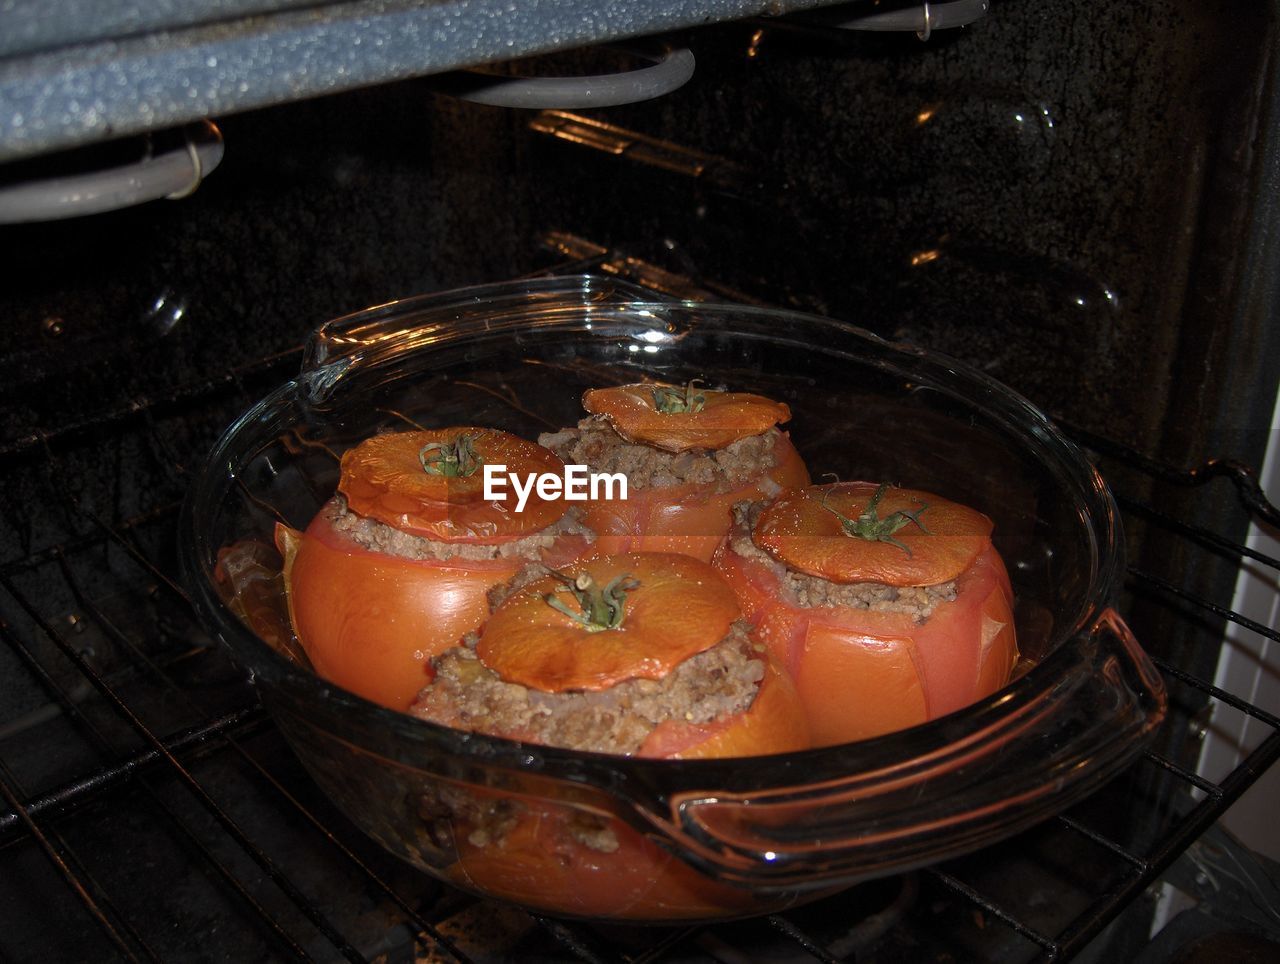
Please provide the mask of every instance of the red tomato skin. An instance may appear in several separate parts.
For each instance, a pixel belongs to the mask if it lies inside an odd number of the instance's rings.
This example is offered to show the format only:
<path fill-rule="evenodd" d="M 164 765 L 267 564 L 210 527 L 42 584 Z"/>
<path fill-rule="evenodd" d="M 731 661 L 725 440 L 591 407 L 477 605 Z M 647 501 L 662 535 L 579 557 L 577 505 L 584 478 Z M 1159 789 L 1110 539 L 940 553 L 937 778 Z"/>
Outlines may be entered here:
<path fill-rule="evenodd" d="M 521 559 L 469 560 L 414 560 L 366 550 L 335 530 L 321 511 L 303 533 L 277 527 L 277 543 L 286 559 L 289 612 L 296 636 L 320 676 L 374 702 L 398 711 L 406 711 L 429 678 L 428 661 L 480 626 L 489 615 L 487 591 L 513 577 L 526 561 Z M 587 551 L 585 538 L 561 537 L 547 555 L 548 564 L 563 565 Z M 292 537 L 297 549 L 290 555 L 285 544 Z"/>
<path fill-rule="evenodd" d="M 778 569 L 756 559 L 742 557 L 725 541 L 712 562 L 734 588 L 746 617 L 755 625 L 757 636 L 791 674 L 807 714 L 815 746 L 836 745 L 896 731 L 946 715 L 993 693 L 1006 683 L 1017 657 L 1008 575 L 997 552 L 990 544 L 957 580 L 957 599 L 939 603 L 928 620 L 918 625 L 910 615 L 832 607 L 803 608 L 783 599 Z"/>
<path fill-rule="evenodd" d="M 628 492 L 628 500 L 596 501 L 584 503 L 584 522 L 597 533 L 596 552 L 612 555 L 628 552 L 673 552 L 687 554 L 708 563 L 732 526 L 732 508 L 736 503 L 770 497 L 780 489 L 808 486 L 810 477 L 803 460 L 785 433 L 780 433 L 774 449 L 775 464 L 766 473 L 727 492 L 716 493 L 712 487 L 696 483 Z"/>

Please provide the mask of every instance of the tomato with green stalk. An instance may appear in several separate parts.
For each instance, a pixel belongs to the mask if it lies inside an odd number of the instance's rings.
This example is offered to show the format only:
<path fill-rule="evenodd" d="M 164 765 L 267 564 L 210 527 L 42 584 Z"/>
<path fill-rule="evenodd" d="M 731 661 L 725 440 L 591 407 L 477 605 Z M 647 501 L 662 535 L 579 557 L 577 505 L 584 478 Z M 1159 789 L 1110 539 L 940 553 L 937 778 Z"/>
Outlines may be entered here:
<path fill-rule="evenodd" d="M 995 692 L 1007 682 L 1017 658 L 1011 587 L 1003 562 L 991 542 L 992 521 L 980 512 L 930 493 L 865 482 L 848 482 L 791 490 L 752 512 L 740 512 L 734 531 L 713 562 L 730 583 L 761 638 L 791 674 L 807 712 L 816 746 L 844 743 L 902 729 L 951 713 Z"/>
<path fill-rule="evenodd" d="M 585 520 L 599 536 L 599 551 L 610 554 L 635 551 L 680 552 L 708 562 L 729 529 L 733 504 L 745 500 L 764 498 L 784 488 L 809 484 L 806 466 L 785 432 L 775 427 L 790 420 L 789 406 L 758 395 L 701 388 L 694 380 L 682 386 L 642 383 L 588 390 L 583 397 L 583 408 L 606 423 L 625 442 L 650 448 L 659 456 L 689 457 L 718 452 L 758 435 L 764 437 L 761 464 L 734 478 L 629 488 L 627 500 L 602 499 L 586 503 Z"/>
<path fill-rule="evenodd" d="M 761 755 L 808 747 L 808 730 L 789 679 L 762 647 L 742 633 L 742 612 L 731 588 L 710 565 L 682 553 L 633 553 L 614 556 L 592 556 L 530 582 L 501 603 L 484 623 L 474 647 L 475 657 L 494 679 L 500 696 L 509 695 L 504 686 L 522 686 L 541 710 L 528 710 L 528 720 L 507 721 L 487 711 L 465 722 L 450 692 L 440 692 L 435 684 L 424 689 L 413 709 L 415 715 L 504 737 L 566 746 L 555 729 L 554 697 L 569 694 L 606 694 L 634 681 L 662 682 L 687 661 L 722 644 L 747 646 L 760 674 L 746 688 L 751 695 L 741 710 L 694 722 L 682 711 L 665 718 L 646 718 L 651 725 L 635 747 L 615 751 L 671 758 Z"/>
<path fill-rule="evenodd" d="M 497 500 L 484 498 L 483 465 L 494 462 L 518 473 L 563 473 L 563 464 L 551 451 L 507 433 L 477 426 L 388 433 L 368 439 L 342 455 L 339 497 L 326 504 L 303 532 L 278 524 L 275 541 L 284 559 L 284 578 L 293 629 L 318 675 L 381 705 L 404 711 L 427 681 L 428 659 L 479 626 L 488 614 L 487 592 L 512 578 L 532 557 L 557 567 L 578 558 L 589 548 L 590 538 L 583 528 L 565 524 L 566 503 L 530 495 L 523 512 L 515 512 L 511 494 Z"/>
<path fill-rule="evenodd" d="M 611 752 L 585 740 L 627 740 L 627 754 L 668 759 L 748 756 L 797 750 L 810 746 L 807 724 L 793 686 L 762 646 L 757 649 L 743 633 L 740 608 L 729 586 L 708 564 L 682 554 L 645 553 L 589 558 L 529 583 L 502 602 L 482 628 L 471 655 L 443 654 L 434 661 L 441 674 L 424 690 L 412 712 L 427 720 L 517 740 Z M 724 916 L 760 908 L 762 899 L 746 890 L 711 881 L 622 820 L 602 810 L 583 811 L 514 793 L 455 786 L 444 814 L 457 857 L 447 874 L 460 885 L 530 906 L 585 916 L 668 921 Z M 745 705 L 705 719 L 701 711 L 726 697 L 705 695 L 724 681 L 714 676 L 697 685 L 671 690 L 672 702 L 652 716 L 658 686 L 716 647 L 746 645 L 758 668 L 742 677 L 752 694 Z M 467 665 L 455 690 L 445 681 L 450 659 Z M 591 718 L 599 736 L 584 736 L 583 707 L 606 707 Z M 483 684 L 495 697 L 491 707 L 465 702 Z M 626 730 L 619 717 L 646 716 L 640 732 Z M 633 697 L 645 702 L 644 710 L 627 701 Z M 483 820 L 484 813 L 501 815 L 500 820 Z M 479 672 L 492 682 L 478 683 Z"/>

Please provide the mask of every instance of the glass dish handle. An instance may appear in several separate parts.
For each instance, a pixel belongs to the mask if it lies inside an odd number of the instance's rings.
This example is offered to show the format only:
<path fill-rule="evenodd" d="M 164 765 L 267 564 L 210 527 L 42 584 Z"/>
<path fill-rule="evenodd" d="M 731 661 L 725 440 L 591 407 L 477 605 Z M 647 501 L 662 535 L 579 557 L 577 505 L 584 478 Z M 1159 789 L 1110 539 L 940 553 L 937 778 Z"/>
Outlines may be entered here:
<path fill-rule="evenodd" d="M 655 293 L 615 278 L 589 275 L 531 278 L 515 291 L 510 283 L 474 286 L 394 301 L 326 322 L 316 329 L 306 343 L 302 367 L 304 380 L 314 392 L 326 389 L 357 359 L 372 361 L 391 355 L 407 356 L 443 339 L 456 336 L 460 328 L 476 327 L 495 332 L 506 326 L 517 332 L 536 326 L 539 312 L 550 322 L 567 312 L 581 312 L 591 305 L 617 305 L 668 300 Z"/>
<path fill-rule="evenodd" d="M 973 850 L 1046 819 L 1097 788 L 1131 760 L 1162 720 L 1167 705 L 1163 681 L 1117 613 L 1107 608 L 1078 646 L 1063 645 L 1027 676 L 1040 684 L 1007 689 L 966 712 L 978 723 L 972 730 L 941 720 L 914 733 L 881 738 L 887 742 L 914 738 L 920 749 L 907 757 L 885 751 L 883 765 L 876 765 L 880 740 L 849 747 L 849 774 L 783 791 L 759 794 L 685 796 L 671 800 L 672 837 L 686 857 L 723 879 L 783 886 L 819 886 L 850 882 L 920 866 Z M 1038 781 L 1026 781 L 1028 769 L 1040 774 Z M 948 731 L 969 734 L 960 739 L 949 738 Z"/>

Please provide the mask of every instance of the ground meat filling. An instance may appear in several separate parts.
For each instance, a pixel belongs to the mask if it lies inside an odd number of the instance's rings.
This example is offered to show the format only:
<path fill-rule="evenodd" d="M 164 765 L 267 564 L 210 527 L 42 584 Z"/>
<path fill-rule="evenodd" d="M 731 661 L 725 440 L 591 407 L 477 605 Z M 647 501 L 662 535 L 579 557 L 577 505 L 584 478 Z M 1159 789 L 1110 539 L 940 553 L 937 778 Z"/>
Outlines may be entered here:
<path fill-rule="evenodd" d="M 457 859 L 455 833 L 465 829 L 467 842 L 477 847 L 482 847 L 493 841 L 501 841 L 517 824 L 528 808 L 511 797 L 479 794 L 470 789 L 443 782 L 432 782 L 425 785 L 419 798 L 418 813 L 426 825 L 433 845 L 442 852 L 442 859 L 449 862 Z"/>
<path fill-rule="evenodd" d="M 776 465 L 774 447 L 780 433 L 776 428 L 738 440 L 718 450 L 697 449 L 681 453 L 669 453 L 648 445 L 631 443 L 623 439 L 602 417 L 590 417 L 579 422 L 578 428 L 540 435 L 539 444 L 552 450 L 567 464 L 585 464 L 595 472 L 625 473 L 630 489 L 662 488 L 691 483 L 717 486 L 726 491 L 757 478 Z"/>
<path fill-rule="evenodd" d="M 753 701 L 765 668 L 762 656 L 748 636 L 745 624 L 737 623 L 720 643 L 684 661 L 662 680 L 631 679 L 604 691 L 548 693 L 505 682 L 479 660 L 470 644 L 449 650 L 432 660 L 437 675 L 409 711 L 416 716 L 459 729 L 504 735 L 539 743 L 581 750 L 633 755 L 660 723 L 673 720 L 703 725 L 747 710 Z"/>
<path fill-rule="evenodd" d="M 336 531 L 343 533 L 363 548 L 409 559 L 446 561 L 450 559 L 485 560 L 514 558 L 536 560 L 563 535 L 581 535 L 594 542 L 595 534 L 580 521 L 576 509 L 571 509 L 557 522 L 533 534 L 516 540 L 493 544 L 444 542 L 405 532 L 379 521 L 361 516 L 350 510 L 343 495 L 336 495 L 320 511 Z"/>
<path fill-rule="evenodd" d="M 463 832 L 465 841 L 473 847 L 503 846 L 507 837 L 523 819 L 542 819 L 542 813 L 532 812 L 528 806 L 512 797 L 487 794 L 441 782 L 433 782 L 425 785 L 419 798 L 418 812 L 425 825 L 431 847 L 441 852 L 443 862 L 451 863 L 457 860 L 457 839 Z M 598 853 L 615 853 L 620 845 L 610 817 L 581 811 L 570 811 L 558 817 L 560 828 L 568 839 Z M 563 857 L 570 859 L 567 847 Z"/>
<path fill-rule="evenodd" d="M 818 577 L 792 571 L 753 543 L 751 535 L 765 502 L 741 502 L 733 508 L 735 524 L 730 536 L 730 546 L 739 556 L 764 562 L 778 573 L 788 601 L 803 608 L 840 607 L 910 614 L 918 623 L 927 620 L 940 602 L 955 600 L 957 592 L 955 580 L 924 587 L 897 587 L 876 583 L 837 583 Z"/>

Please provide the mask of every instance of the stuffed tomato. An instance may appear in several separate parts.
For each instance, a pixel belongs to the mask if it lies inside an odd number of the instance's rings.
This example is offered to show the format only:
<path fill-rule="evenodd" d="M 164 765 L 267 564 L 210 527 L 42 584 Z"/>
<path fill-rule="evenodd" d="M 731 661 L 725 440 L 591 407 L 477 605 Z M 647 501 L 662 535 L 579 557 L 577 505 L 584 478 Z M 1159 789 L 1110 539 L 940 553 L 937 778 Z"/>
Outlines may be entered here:
<path fill-rule="evenodd" d="M 713 562 L 733 587 L 758 636 L 793 677 L 817 746 L 850 742 L 909 727 L 950 713 L 989 695 L 1006 683 L 1017 659 L 1011 589 L 1006 570 L 991 541 L 992 522 L 983 514 L 928 493 L 858 482 L 790 490 L 771 502 L 738 506 L 731 535 Z"/>
<path fill-rule="evenodd" d="M 575 428 L 543 435 L 539 440 L 568 463 L 585 465 L 594 472 L 627 477 L 627 498 L 597 498 L 585 503 L 584 521 L 598 534 L 600 551 L 613 554 L 632 551 L 680 552 L 708 562 L 728 531 L 734 503 L 768 497 L 787 487 L 808 485 L 809 477 L 805 465 L 786 434 L 776 427 L 790 418 L 789 407 L 758 395 L 700 389 L 692 382 L 682 387 L 646 383 L 587 391 L 582 404 L 592 414 Z"/>
<path fill-rule="evenodd" d="M 343 455 L 338 495 L 325 505 L 304 532 L 278 525 L 275 541 L 284 559 L 284 579 L 292 628 L 318 675 L 388 708 L 405 711 L 428 680 L 428 660 L 479 626 L 488 613 L 487 592 L 509 579 L 532 559 L 557 567 L 578 558 L 590 545 L 592 534 L 561 501 L 546 501 L 531 495 L 520 513 L 503 500 L 485 500 L 481 467 L 488 462 L 505 464 L 511 472 L 562 472 L 564 464 L 547 449 L 497 430 L 468 427 L 385 434 L 367 440 Z"/>
<path fill-rule="evenodd" d="M 415 716 L 456 728 L 578 750 L 665 758 L 702 758 L 786 752 L 810 746 L 807 723 L 791 682 L 750 635 L 732 591 L 707 563 L 679 554 L 628 554 L 589 559 L 527 581 L 499 604 L 477 635 L 432 660 L 434 678 L 411 709 Z M 450 840 L 456 854 L 448 875 L 464 887 L 558 913 L 649 920 L 697 919 L 756 908 L 760 901 L 747 891 L 711 882 L 627 824 L 600 810 L 563 806 L 510 793 L 443 784 L 428 794 L 422 808 L 437 838 Z"/>
<path fill-rule="evenodd" d="M 450 726 L 524 741 L 588 751 L 671 758 L 765 754 L 808 747 L 808 729 L 789 679 L 751 636 L 731 587 L 707 564 L 682 554 L 639 553 L 593 557 L 532 579 L 501 602 L 474 637 L 432 659 L 431 680 L 412 707 L 414 715 Z"/>

